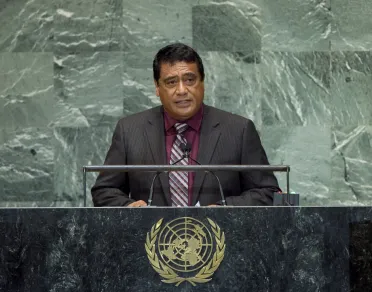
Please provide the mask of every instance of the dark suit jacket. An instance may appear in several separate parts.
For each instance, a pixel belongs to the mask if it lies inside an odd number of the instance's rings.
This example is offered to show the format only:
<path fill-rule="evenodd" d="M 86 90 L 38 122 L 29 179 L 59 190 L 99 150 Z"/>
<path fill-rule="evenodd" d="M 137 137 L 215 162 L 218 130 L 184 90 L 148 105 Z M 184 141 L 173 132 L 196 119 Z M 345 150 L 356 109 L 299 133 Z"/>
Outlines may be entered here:
<path fill-rule="evenodd" d="M 254 124 L 251 120 L 205 105 L 200 135 L 200 141 L 197 160 L 202 164 L 245 164 L 249 165 L 268 164 L 267 158 Z M 127 165 L 167 164 L 163 115 L 163 108 L 160 106 L 120 119 L 113 134 L 112 143 L 107 154 L 105 162 L 106 165 Z M 98 177 L 91 191 L 95 206 L 124 206 L 137 200 L 143 200 L 147 202 L 151 183 L 154 176 L 153 172 L 137 172 L 125 173 L 101 172 Z M 243 206 L 252 205 L 272 205 L 274 192 L 279 190 L 277 180 L 271 172 L 256 171 L 242 172 L 226 172 L 218 171 L 217 174 L 221 182 L 226 199 L 227 205 Z M 194 206 L 199 200 L 201 206 L 217 203 L 221 200 L 217 182 L 213 176 L 204 172 L 195 172 L 192 201 Z M 168 174 L 162 173 L 157 180 L 154 189 L 153 206 L 171 206 Z"/>

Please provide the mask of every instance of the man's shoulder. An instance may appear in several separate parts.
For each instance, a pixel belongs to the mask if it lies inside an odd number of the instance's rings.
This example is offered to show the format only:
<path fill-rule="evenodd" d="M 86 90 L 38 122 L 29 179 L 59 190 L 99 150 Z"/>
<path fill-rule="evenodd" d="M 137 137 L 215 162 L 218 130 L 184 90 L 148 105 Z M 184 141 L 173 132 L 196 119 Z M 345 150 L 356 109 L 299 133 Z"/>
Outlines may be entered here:
<path fill-rule="evenodd" d="M 138 127 L 147 123 L 148 123 L 149 119 L 161 114 L 161 106 L 158 106 L 136 113 L 120 118 L 118 122 L 121 126 L 125 127 L 129 127 L 134 126 Z"/>
<path fill-rule="evenodd" d="M 206 106 L 206 108 L 209 114 L 220 121 L 220 122 L 225 124 L 229 126 L 233 125 L 235 127 L 245 127 L 248 125 L 253 124 L 253 122 L 251 119 L 220 109 L 217 108 L 212 106 Z"/>

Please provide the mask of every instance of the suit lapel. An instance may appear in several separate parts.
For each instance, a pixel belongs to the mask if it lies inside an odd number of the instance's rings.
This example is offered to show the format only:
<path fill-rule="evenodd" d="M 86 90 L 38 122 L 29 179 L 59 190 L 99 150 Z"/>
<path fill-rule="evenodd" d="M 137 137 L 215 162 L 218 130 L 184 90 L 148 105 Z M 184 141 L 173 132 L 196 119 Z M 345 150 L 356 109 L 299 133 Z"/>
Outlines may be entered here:
<path fill-rule="evenodd" d="M 156 107 L 152 112 L 153 114 L 149 117 L 148 122 L 146 126 L 146 135 L 149 143 L 155 165 L 163 165 L 168 164 L 166 161 L 166 148 L 165 144 L 164 123 L 163 116 L 162 107 Z M 163 190 L 166 199 L 169 205 L 171 205 L 171 199 L 169 185 L 168 176 L 164 173 L 159 175 L 159 177 Z"/>
<path fill-rule="evenodd" d="M 219 122 L 215 115 L 211 114 L 211 108 L 205 105 L 203 119 L 201 127 L 199 145 L 198 151 L 197 160 L 200 164 L 205 165 L 209 164 L 213 155 L 215 149 L 220 136 L 220 131 L 218 126 Z M 194 206 L 197 202 L 199 198 L 200 190 L 204 180 L 206 173 L 199 171 L 195 172 L 193 193 L 192 198 L 192 205 Z"/>

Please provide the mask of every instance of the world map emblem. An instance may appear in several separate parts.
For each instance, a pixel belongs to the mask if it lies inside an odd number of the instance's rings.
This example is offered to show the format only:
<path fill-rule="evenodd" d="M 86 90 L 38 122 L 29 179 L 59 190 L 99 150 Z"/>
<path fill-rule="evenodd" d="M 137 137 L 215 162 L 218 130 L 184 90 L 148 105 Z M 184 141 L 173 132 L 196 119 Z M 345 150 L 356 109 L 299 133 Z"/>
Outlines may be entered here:
<path fill-rule="evenodd" d="M 211 280 L 214 273 L 220 265 L 224 257 L 225 249 L 225 234 L 213 220 L 207 218 L 208 225 L 201 221 L 190 217 L 181 217 L 164 224 L 162 219 L 152 226 L 151 230 L 147 233 L 145 247 L 148 258 L 153 269 L 163 278 L 162 282 L 178 286 L 184 282 L 190 282 L 194 287 L 198 283 L 205 283 Z"/>

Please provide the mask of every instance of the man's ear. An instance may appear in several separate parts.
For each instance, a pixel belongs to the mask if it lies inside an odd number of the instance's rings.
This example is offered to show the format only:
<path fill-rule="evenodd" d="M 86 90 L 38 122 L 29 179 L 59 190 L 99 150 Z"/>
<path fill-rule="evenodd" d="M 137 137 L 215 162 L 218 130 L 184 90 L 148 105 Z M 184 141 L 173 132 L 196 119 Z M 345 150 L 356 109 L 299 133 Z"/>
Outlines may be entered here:
<path fill-rule="evenodd" d="M 159 91 L 159 86 L 157 81 L 155 79 L 154 82 L 156 94 L 156 96 L 160 97 L 158 96 L 160 96 Z"/>

